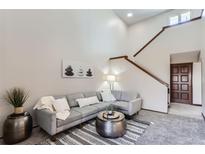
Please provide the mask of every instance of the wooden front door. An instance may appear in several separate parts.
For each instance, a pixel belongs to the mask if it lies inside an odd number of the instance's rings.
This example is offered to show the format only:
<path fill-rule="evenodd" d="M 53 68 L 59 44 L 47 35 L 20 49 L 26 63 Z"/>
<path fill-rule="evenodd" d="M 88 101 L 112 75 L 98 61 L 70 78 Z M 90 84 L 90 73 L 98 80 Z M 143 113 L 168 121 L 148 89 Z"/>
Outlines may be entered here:
<path fill-rule="evenodd" d="M 170 78 L 171 84 L 171 102 L 182 103 L 188 104 L 192 104 L 192 63 L 187 63 L 183 64 L 171 64 L 171 80 Z"/>

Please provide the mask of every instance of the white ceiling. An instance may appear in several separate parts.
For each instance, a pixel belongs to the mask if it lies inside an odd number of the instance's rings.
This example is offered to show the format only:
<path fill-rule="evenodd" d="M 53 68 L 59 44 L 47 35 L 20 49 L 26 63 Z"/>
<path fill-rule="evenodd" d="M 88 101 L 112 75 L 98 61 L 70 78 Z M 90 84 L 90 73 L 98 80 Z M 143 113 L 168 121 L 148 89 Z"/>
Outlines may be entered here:
<path fill-rule="evenodd" d="M 121 18 L 127 25 L 131 25 L 143 20 L 147 19 L 154 16 L 158 15 L 165 12 L 170 11 L 166 9 L 115 9 L 117 10 L 113 10 L 115 14 Z M 133 13 L 133 16 L 129 18 L 127 17 L 127 13 L 131 13 L 129 12 Z"/>

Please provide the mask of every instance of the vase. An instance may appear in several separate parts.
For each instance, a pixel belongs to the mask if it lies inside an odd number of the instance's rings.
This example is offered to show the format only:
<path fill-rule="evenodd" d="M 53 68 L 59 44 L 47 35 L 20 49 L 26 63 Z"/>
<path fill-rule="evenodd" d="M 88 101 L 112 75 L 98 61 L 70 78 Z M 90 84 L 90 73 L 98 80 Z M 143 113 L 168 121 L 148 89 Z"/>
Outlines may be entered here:
<path fill-rule="evenodd" d="M 108 115 L 113 115 L 113 111 L 111 110 L 109 110 L 108 113 Z"/>
<path fill-rule="evenodd" d="M 24 112 L 20 114 L 15 114 L 15 113 L 8 116 L 4 123 L 3 130 L 3 139 L 6 144 L 13 144 L 17 143 L 26 139 L 31 136 L 32 130 L 32 119 L 31 115 L 27 112 Z"/>
<path fill-rule="evenodd" d="M 20 114 L 24 112 L 23 107 L 15 107 L 14 110 L 15 115 L 16 114 Z"/>

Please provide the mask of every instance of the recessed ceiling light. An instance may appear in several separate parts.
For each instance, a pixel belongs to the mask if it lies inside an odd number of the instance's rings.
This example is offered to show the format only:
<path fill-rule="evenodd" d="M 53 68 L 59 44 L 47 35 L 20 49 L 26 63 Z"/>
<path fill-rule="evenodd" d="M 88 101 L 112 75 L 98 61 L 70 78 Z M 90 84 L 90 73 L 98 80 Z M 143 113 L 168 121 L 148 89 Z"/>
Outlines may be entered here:
<path fill-rule="evenodd" d="M 129 18 L 133 16 L 133 13 L 127 13 L 127 17 L 129 17 Z"/>

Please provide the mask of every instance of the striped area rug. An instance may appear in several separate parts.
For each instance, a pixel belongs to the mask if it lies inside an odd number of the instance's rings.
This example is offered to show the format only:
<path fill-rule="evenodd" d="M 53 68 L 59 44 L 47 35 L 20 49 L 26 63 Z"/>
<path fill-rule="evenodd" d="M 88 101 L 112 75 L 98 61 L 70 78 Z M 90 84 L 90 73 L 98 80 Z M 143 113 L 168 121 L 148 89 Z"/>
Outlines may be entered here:
<path fill-rule="evenodd" d="M 84 128 L 79 128 L 75 127 L 61 133 L 56 136 L 56 140 L 57 141 L 53 142 L 49 139 L 47 139 L 39 144 L 42 145 L 131 145 L 135 144 L 135 143 L 140 136 L 144 133 L 146 129 L 150 124 L 149 122 L 146 122 L 138 120 L 127 120 L 127 125 L 126 134 L 122 137 L 114 139 L 105 138 L 100 136 L 96 131 L 95 122 L 95 120 L 93 120 L 88 122 L 82 127 Z"/>

